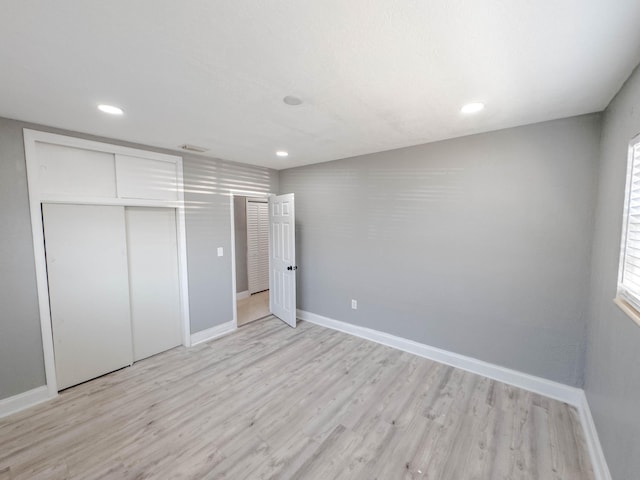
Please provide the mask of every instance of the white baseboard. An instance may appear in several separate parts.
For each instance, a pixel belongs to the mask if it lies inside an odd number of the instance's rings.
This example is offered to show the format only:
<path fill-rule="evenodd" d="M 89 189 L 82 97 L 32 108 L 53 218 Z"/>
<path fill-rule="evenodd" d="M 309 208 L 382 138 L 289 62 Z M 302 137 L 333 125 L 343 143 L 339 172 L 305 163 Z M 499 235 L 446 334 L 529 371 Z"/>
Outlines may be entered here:
<path fill-rule="evenodd" d="M 587 445 L 592 462 L 594 472 L 596 480 L 612 480 L 596 428 L 587 399 L 584 391 L 581 389 L 581 402 L 578 409 Z"/>
<path fill-rule="evenodd" d="M 585 393 L 582 389 L 572 387 L 514 370 L 392 335 L 386 333 L 336 320 L 301 310 L 297 310 L 297 317 L 302 320 L 346 333 L 474 373 L 567 403 L 576 407 L 579 413 L 596 480 L 612 480 Z M 56 396 L 49 395 L 46 385 L 0 400 L 0 418 L 4 417 L 44 402 Z M 193 346 L 231 333 L 238 328 L 233 320 L 191 335 L 191 345 Z"/>
<path fill-rule="evenodd" d="M 196 333 L 191 335 L 191 347 L 201 343 L 206 342 L 224 335 L 231 333 L 237 329 L 237 324 L 233 320 Z"/>
<path fill-rule="evenodd" d="M 486 377 L 554 399 L 561 401 L 576 407 L 579 413 L 595 475 L 596 480 L 612 480 L 610 475 L 584 391 L 580 389 L 504 367 L 413 341 L 386 333 L 336 320 L 301 310 L 297 310 L 297 317 L 302 320 L 349 334 L 407 352 Z"/>
<path fill-rule="evenodd" d="M 0 418 L 4 417 L 41 403 L 53 398 L 53 397 L 49 395 L 47 386 L 46 385 L 0 400 Z"/>
<path fill-rule="evenodd" d="M 247 298 L 251 295 L 250 294 L 248 290 L 240 292 L 238 292 L 236 294 L 236 299 L 239 300 L 246 298 Z"/>
<path fill-rule="evenodd" d="M 375 330 L 332 319 L 298 309 L 297 314 L 298 318 L 326 327 L 344 332 L 410 353 L 502 382 L 555 399 L 565 402 L 577 407 L 580 403 L 580 389 L 486 362 L 470 357 L 462 355 Z"/>
<path fill-rule="evenodd" d="M 46 385 L 0 400 L 0 418 L 4 417 L 44 402 L 53 398 L 58 394 L 50 396 Z M 191 335 L 191 347 L 222 336 L 235 331 L 237 328 L 235 321 L 230 321 Z"/>

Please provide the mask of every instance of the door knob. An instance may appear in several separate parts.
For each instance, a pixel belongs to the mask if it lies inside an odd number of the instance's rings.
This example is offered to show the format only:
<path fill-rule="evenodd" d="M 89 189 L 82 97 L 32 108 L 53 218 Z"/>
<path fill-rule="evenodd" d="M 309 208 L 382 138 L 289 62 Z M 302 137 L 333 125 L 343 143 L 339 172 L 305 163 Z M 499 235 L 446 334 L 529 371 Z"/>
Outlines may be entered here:
<path fill-rule="evenodd" d="M 292 271 L 297 270 L 298 267 L 296 266 L 288 266 L 287 269 L 288 270 Z"/>

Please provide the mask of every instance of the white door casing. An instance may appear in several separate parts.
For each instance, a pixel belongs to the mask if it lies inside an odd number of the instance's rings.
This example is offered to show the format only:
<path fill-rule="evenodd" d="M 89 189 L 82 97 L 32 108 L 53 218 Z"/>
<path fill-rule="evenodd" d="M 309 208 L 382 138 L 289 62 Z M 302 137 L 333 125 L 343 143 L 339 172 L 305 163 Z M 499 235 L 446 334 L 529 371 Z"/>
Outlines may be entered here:
<path fill-rule="evenodd" d="M 63 389 L 132 364 L 131 326 L 124 210 L 123 206 L 44 204 L 43 209 L 50 305 L 58 389 Z"/>
<path fill-rule="evenodd" d="M 292 327 L 296 327 L 296 272 L 297 268 L 295 258 L 295 219 L 294 194 L 284 194 L 286 195 L 273 196 L 269 198 L 269 214 L 270 236 L 269 240 L 270 250 L 269 254 L 270 276 L 270 312 Z"/>

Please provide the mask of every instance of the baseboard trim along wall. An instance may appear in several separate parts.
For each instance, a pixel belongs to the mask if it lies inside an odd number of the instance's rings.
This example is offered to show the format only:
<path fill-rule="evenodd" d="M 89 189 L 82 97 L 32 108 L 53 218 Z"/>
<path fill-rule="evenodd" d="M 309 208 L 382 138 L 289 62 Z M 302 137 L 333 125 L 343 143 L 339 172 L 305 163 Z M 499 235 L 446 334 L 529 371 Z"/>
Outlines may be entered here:
<path fill-rule="evenodd" d="M 594 471 L 597 480 L 612 480 L 610 475 L 584 391 L 580 389 L 504 367 L 396 336 L 383 332 L 351 324 L 298 309 L 297 318 L 312 323 L 349 334 L 448 365 L 554 399 L 567 403 L 578 409 Z"/>
<path fill-rule="evenodd" d="M 0 400 L 0 418 L 4 417 L 44 402 L 53 398 L 58 394 L 50 396 L 46 385 Z M 235 321 L 230 321 L 196 333 L 191 335 L 191 346 L 197 345 L 233 332 L 237 329 Z"/>
<path fill-rule="evenodd" d="M 403 338 L 375 330 L 332 319 L 298 309 L 297 316 L 302 320 L 344 332 L 410 353 L 474 373 L 567 403 L 577 407 L 581 404 L 580 389 L 500 366 Z"/>
<path fill-rule="evenodd" d="M 46 385 L 0 400 L 0 418 L 4 417 L 44 402 L 54 397 L 49 395 L 47 386 Z"/>
<path fill-rule="evenodd" d="M 579 413 L 596 480 L 612 480 L 604 455 L 586 396 L 583 390 L 465 356 L 375 330 L 350 324 L 301 310 L 297 310 L 297 317 L 302 320 L 378 343 L 483 376 L 567 403 L 576 407 Z M 4 417 L 54 398 L 49 395 L 46 385 L 0 400 L 0 418 Z M 191 335 L 192 346 L 226 335 L 235 331 L 237 327 L 234 321 L 230 321 Z"/>
<path fill-rule="evenodd" d="M 236 323 L 232 320 L 232 321 L 227 322 L 196 333 L 191 335 L 191 346 L 194 346 L 233 332 L 237 329 Z"/>
<path fill-rule="evenodd" d="M 238 292 L 236 294 L 236 299 L 239 300 L 246 298 L 247 298 L 251 295 L 250 294 L 248 290 L 240 292 Z"/>
<path fill-rule="evenodd" d="M 612 479 L 600 441 L 587 399 L 585 392 L 581 389 L 581 401 L 578 409 L 585 436 L 585 438 L 591 459 L 596 480 L 612 480 Z"/>

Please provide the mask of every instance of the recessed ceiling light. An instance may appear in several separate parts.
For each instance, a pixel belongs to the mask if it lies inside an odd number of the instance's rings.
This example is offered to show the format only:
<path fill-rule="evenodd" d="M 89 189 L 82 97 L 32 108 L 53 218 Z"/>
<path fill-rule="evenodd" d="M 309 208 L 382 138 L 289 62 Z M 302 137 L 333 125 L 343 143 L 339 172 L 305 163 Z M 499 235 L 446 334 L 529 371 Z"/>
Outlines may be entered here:
<path fill-rule="evenodd" d="M 288 156 L 288 152 L 287 151 L 279 150 L 281 151 L 277 151 L 276 154 L 279 157 L 286 157 Z"/>
<path fill-rule="evenodd" d="M 282 99 L 284 103 L 291 106 L 295 106 L 299 105 L 303 103 L 301 99 L 297 97 L 293 96 L 286 96 Z"/>
<path fill-rule="evenodd" d="M 461 113 L 468 114 L 476 113 L 479 112 L 484 109 L 484 103 L 475 102 L 474 103 L 470 103 L 465 105 L 461 108 Z"/>
<path fill-rule="evenodd" d="M 121 115 L 124 113 L 122 109 L 118 107 L 110 105 L 103 104 L 99 104 L 101 105 L 98 105 L 98 109 L 103 112 L 106 113 L 114 115 Z"/>

